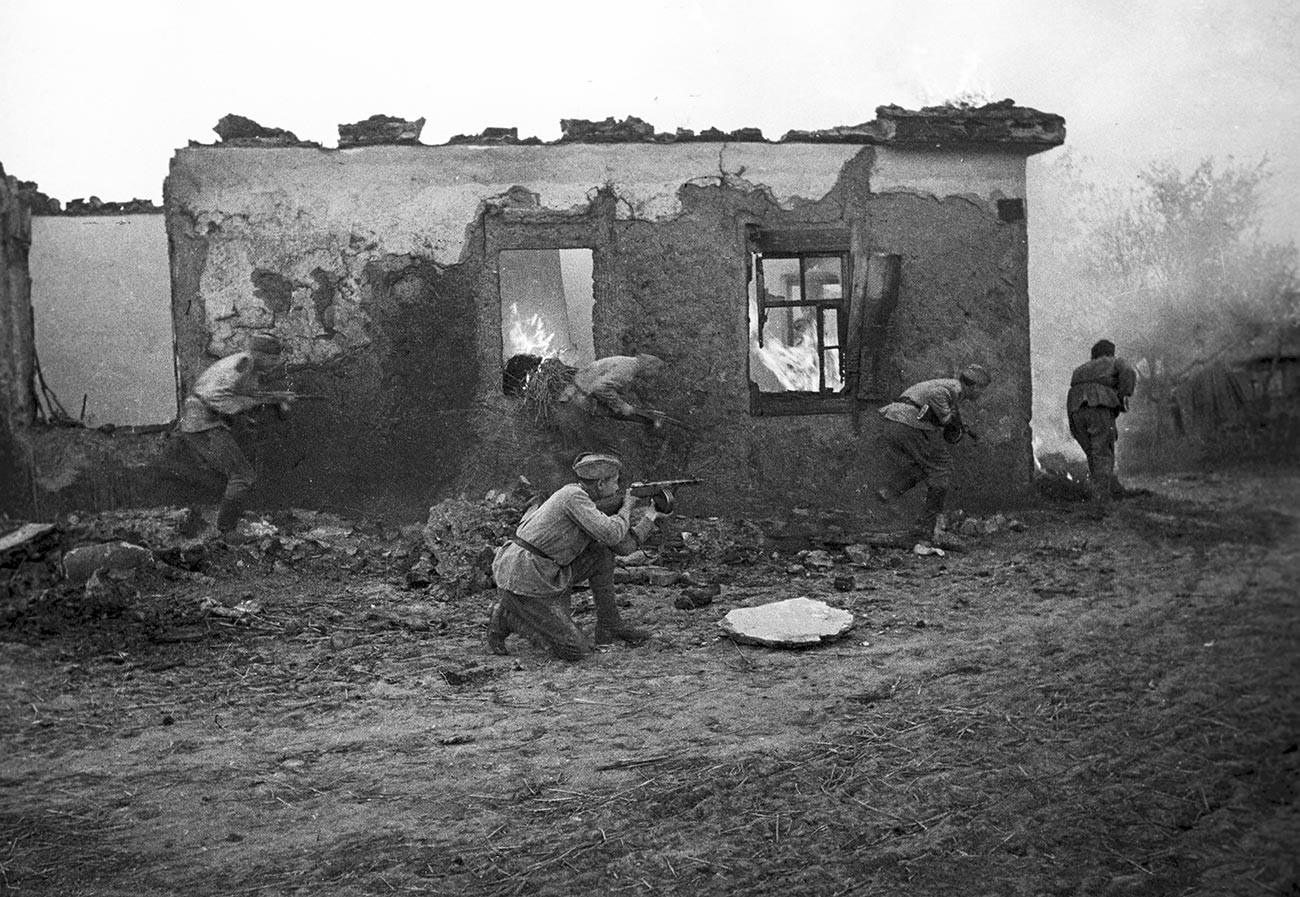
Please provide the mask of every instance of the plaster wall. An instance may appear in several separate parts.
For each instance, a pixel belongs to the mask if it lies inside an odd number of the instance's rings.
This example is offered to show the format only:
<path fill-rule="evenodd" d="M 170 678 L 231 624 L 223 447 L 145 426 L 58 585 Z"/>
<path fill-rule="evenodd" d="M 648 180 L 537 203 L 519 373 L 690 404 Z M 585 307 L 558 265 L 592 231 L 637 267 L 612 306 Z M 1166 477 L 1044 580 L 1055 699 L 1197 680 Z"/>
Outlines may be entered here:
<path fill-rule="evenodd" d="M 858 509 L 875 479 L 875 403 L 861 406 L 857 426 L 849 413 L 756 418 L 748 405 L 745 228 L 848 228 L 857 268 L 874 251 L 903 257 L 900 299 L 884 345 L 885 392 L 980 361 L 996 375 L 978 422 L 984 439 L 956 451 L 966 505 L 1003 500 L 1027 483 L 1031 472 L 1025 222 L 999 221 L 995 200 L 1023 196 L 1024 158 L 1016 154 L 935 153 L 850 144 L 734 144 L 375 147 L 341 151 L 292 148 L 193 147 L 177 151 L 166 186 L 175 326 L 183 385 L 254 330 L 273 329 L 287 342 L 290 386 L 329 398 L 298 409 L 261 436 L 262 501 L 419 511 L 446 494 L 498 486 L 522 470 L 543 484 L 565 475 L 560 460 L 570 448 L 542 434 L 516 400 L 500 395 L 501 317 L 495 259 L 501 249 L 591 248 L 594 262 L 596 355 L 651 351 L 669 361 L 669 373 L 652 398 L 695 428 L 656 443 L 631 424 L 615 424 L 607 437 L 628 455 L 634 476 L 701 476 L 711 485 L 686 499 L 693 512 L 757 514 L 798 505 Z"/>

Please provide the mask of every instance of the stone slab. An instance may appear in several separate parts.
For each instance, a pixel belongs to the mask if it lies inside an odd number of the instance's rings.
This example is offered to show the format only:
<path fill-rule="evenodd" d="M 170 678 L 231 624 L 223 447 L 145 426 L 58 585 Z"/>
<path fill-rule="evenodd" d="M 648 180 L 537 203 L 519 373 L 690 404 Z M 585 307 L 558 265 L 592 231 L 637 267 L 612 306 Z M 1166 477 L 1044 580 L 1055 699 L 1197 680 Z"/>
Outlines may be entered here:
<path fill-rule="evenodd" d="M 737 643 L 783 648 L 807 647 L 840 638 L 854 626 L 854 617 L 850 612 L 831 607 L 824 602 L 804 597 L 799 597 L 753 607 L 735 609 L 729 612 L 720 624 L 724 632 Z"/>

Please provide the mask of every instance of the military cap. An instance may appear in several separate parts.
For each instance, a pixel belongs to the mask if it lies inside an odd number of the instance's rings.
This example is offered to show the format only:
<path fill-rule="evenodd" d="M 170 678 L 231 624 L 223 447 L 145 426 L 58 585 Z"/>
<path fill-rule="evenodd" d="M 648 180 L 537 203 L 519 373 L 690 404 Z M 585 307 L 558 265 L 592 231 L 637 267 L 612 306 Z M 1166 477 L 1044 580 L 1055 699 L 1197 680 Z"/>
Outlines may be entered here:
<path fill-rule="evenodd" d="M 959 379 L 965 382 L 982 387 L 988 386 L 991 382 L 991 376 L 987 369 L 978 364 L 970 364 L 963 369 L 960 375 Z"/>
<path fill-rule="evenodd" d="M 621 470 L 621 461 L 614 455 L 592 452 L 584 452 L 575 459 L 572 468 L 579 478 L 586 480 L 598 480 L 618 475 Z"/>

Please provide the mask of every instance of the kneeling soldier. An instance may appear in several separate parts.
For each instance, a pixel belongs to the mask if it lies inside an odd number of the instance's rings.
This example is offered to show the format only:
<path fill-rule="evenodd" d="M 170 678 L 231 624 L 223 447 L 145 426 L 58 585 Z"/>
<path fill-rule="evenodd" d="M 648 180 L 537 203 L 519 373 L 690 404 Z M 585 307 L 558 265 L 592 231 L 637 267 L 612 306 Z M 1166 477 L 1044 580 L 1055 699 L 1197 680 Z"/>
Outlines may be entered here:
<path fill-rule="evenodd" d="M 613 455 L 587 452 L 579 456 L 572 467 L 580 481 L 563 486 L 538 507 L 526 513 L 511 540 L 497 550 L 493 565 L 498 597 L 489 621 L 487 643 L 493 653 L 506 654 L 505 639 L 511 632 L 523 635 L 563 660 L 576 660 L 591 652 L 596 644 L 607 644 L 619 639 L 635 645 L 649 639 L 649 633 L 622 621 L 614 599 L 614 550 L 629 550 L 648 536 L 661 513 L 649 507 L 635 524 L 630 521 L 636 499 L 628 489 L 614 514 L 603 513 L 596 503 L 617 495 L 621 462 Z M 597 620 L 593 640 L 573 622 L 570 606 L 572 587 L 585 581 L 591 585 Z"/>

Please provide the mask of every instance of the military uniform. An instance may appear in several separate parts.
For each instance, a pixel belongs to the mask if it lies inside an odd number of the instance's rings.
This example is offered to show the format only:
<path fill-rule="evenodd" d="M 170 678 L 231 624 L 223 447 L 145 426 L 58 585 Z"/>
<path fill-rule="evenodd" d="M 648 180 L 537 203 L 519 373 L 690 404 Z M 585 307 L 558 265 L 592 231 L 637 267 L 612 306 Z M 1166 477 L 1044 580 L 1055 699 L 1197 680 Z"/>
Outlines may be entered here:
<path fill-rule="evenodd" d="M 1067 399 L 1067 412 L 1071 434 L 1086 454 L 1094 499 L 1103 504 L 1120 490 L 1114 473 L 1118 415 L 1126 409 L 1126 400 L 1134 394 L 1137 378 L 1136 370 L 1126 361 L 1113 355 L 1101 355 L 1078 367 L 1073 372 Z"/>
<path fill-rule="evenodd" d="M 249 351 L 236 353 L 222 358 L 201 373 L 183 404 L 178 426 L 180 440 L 197 464 L 220 476 L 225 483 L 216 523 L 219 532 L 225 533 L 234 529 L 242 513 L 245 501 L 255 482 L 255 469 L 232 434 L 231 422 L 242 414 L 267 403 L 267 399 L 255 395 L 261 387 L 256 356 L 273 356 L 280 352 L 280 344 L 271 337 L 254 337 Z"/>
<path fill-rule="evenodd" d="M 655 526 L 653 514 L 632 523 L 630 505 L 621 506 L 613 515 L 602 512 L 587 489 L 575 482 L 557 489 L 544 503 L 525 514 L 512 539 L 497 550 L 492 567 L 498 596 L 489 621 L 488 646 L 495 653 L 506 653 L 505 639 L 511 632 L 520 634 L 564 660 L 575 660 L 591 652 L 595 645 L 619 638 L 636 643 L 649 635 L 622 622 L 615 600 L 613 577 L 615 548 L 627 544 L 628 538 L 641 543 Z M 572 621 L 570 602 L 572 588 L 583 582 L 590 584 L 597 617 L 595 636 L 590 638 Z M 573 468 L 584 479 L 596 480 L 618 475 L 620 464 L 613 456 L 589 453 L 577 461 Z"/>
<path fill-rule="evenodd" d="M 964 399 L 978 394 L 991 380 L 986 370 L 976 364 L 964 369 L 960 378 L 941 378 L 920 382 L 908 388 L 893 402 L 878 410 L 885 420 L 880 445 L 885 472 L 885 483 L 876 493 L 878 499 L 887 503 L 924 481 L 926 489 L 923 511 L 915 529 L 924 538 L 932 538 L 951 486 L 953 461 L 949 445 L 963 430 L 959 406 Z"/>

